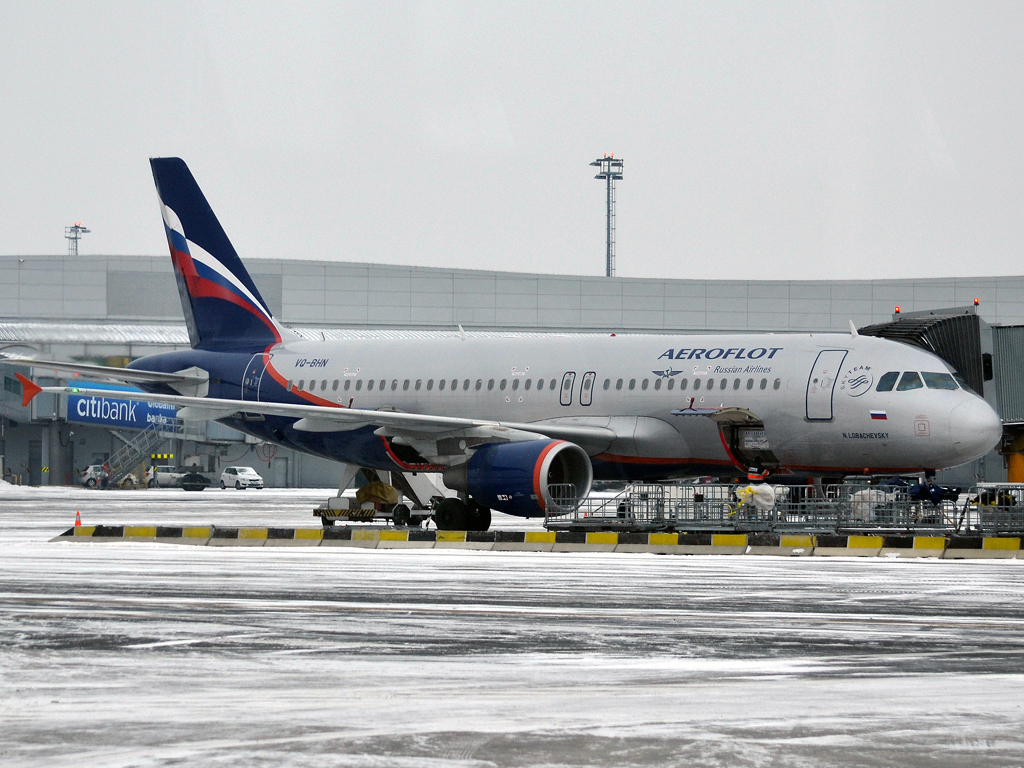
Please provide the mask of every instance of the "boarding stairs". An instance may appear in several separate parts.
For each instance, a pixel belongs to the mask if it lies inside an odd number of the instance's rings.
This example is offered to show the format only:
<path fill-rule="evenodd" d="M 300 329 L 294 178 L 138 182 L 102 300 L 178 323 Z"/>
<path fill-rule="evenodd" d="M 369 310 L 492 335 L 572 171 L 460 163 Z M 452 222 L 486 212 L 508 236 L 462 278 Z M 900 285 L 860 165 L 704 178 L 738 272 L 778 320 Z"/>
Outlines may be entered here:
<path fill-rule="evenodd" d="M 162 430 L 167 428 L 155 425 L 140 431 L 130 438 L 115 433 L 125 444 L 107 460 L 109 486 L 117 487 L 163 442 Z M 143 484 L 146 478 L 140 477 L 138 481 Z"/>

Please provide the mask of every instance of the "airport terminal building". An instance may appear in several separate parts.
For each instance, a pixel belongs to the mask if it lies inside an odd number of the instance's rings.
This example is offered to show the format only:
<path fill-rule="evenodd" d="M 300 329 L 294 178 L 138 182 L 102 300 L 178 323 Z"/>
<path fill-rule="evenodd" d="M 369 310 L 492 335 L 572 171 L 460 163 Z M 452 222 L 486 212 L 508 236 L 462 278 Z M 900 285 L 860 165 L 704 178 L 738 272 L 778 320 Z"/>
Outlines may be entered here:
<path fill-rule="evenodd" d="M 968 377 L 1011 427 L 1024 423 L 1024 277 L 948 278 L 847 281 L 691 280 L 592 277 L 395 266 L 339 262 L 248 259 L 246 268 L 276 317 L 307 338 L 384 337 L 399 331 L 409 333 L 508 332 L 678 333 L 744 331 L 788 333 L 849 332 L 851 322 L 859 328 L 891 322 L 896 306 L 904 317 L 920 314 L 970 316 L 977 339 L 966 346 L 968 357 L 977 357 L 977 373 Z M 120 366 L 144 354 L 189 347 L 170 258 L 163 256 L 0 256 L 0 351 L 13 355 Z M 160 444 L 147 445 L 146 457 L 173 455 L 156 463 L 195 463 L 211 473 L 235 464 L 255 467 L 271 487 L 332 486 L 342 474 L 337 464 L 257 442 L 216 422 L 178 422 L 173 413 L 143 402 L 129 412 L 114 412 L 70 396 L 39 396 L 25 409 L 15 371 L 29 375 L 30 367 L 4 366 L 4 389 L 0 397 L 0 451 L 5 475 L 35 485 L 72 483 L 84 467 L 106 461 L 145 431 L 159 432 Z M 996 451 L 978 462 L 942 474 L 940 479 L 960 483 L 1006 480 L 1005 457 Z M 31 369 L 39 382 L 55 382 L 54 371 Z"/>

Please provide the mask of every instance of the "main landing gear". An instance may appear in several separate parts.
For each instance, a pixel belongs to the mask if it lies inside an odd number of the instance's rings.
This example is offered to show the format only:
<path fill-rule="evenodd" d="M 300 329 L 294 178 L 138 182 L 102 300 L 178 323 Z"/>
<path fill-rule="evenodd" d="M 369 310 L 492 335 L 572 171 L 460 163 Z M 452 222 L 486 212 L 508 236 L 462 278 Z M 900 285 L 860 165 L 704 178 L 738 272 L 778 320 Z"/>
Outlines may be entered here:
<path fill-rule="evenodd" d="M 458 498 L 446 498 L 437 503 L 434 512 L 434 521 L 438 530 L 485 531 L 489 529 L 491 521 L 491 510 L 471 500 L 467 503 Z"/>

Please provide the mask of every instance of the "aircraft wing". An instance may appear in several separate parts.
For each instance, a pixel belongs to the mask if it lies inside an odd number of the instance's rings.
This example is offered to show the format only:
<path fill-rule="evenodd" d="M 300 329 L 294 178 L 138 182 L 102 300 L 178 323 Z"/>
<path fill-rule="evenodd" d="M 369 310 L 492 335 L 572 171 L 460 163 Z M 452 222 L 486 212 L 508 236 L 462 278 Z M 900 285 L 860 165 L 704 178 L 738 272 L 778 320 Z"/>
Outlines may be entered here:
<path fill-rule="evenodd" d="M 13 365 L 30 366 L 34 368 L 81 374 L 97 379 L 113 381 L 141 383 L 158 383 L 190 385 L 198 385 L 203 383 L 205 379 L 184 373 L 164 373 L 129 369 L 116 367 L 43 360 L 28 358 L 0 355 L 0 364 L 4 363 Z"/>
<path fill-rule="evenodd" d="M 371 425 L 387 429 L 392 433 L 401 432 L 418 435 L 435 435 L 463 430 L 498 429 L 587 444 L 596 447 L 609 444 L 616 436 L 615 431 L 601 427 L 547 423 L 521 423 L 408 413 L 391 410 L 377 410 L 247 401 L 214 398 L 102 390 L 74 387 L 41 387 L 20 374 L 15 374 L 23 386 L 23 405 L 27 406 L 33 397 L 42 392 L 48 393 L 102 397 L 166 403 L 187 409 L 180 415 L 185 418 L 218 419 L 241 413 L 281 416 L 299 419 L 293 427 L 300 431 L 335 431 L 358 428 Z"/>

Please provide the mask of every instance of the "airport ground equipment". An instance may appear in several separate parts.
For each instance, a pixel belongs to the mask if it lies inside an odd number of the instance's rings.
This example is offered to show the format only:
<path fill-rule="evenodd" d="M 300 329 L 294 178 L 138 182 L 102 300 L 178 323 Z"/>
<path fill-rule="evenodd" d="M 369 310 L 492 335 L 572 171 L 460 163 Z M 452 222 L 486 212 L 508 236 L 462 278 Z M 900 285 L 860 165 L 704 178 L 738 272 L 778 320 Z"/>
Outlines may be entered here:
<path fill-rule="evenodd" d="M 546 514 L 544 527 L 553 531 L 628 531 L 632 532 L 726 530 L 751 533 L 822 534 L 842 535 L 867 533 L 888 534 L 906 532 L 942 535 L 994 535 L 1024 533 L 1024 484 L 981 484 L 965 493 L 957 489 L 944 489 L 924 483 L 886 484 L 849 483 L 818 485 L 631 484 L 616 494 L 593 494 L 574 509 Z M 771 490 L 772 504 L 765 503 L 766 490 Z"/>
<path fill-rule="evenodd" d="M 434 515 L 435 509 L 449 495 L 437 481 L 440 477 L 435 474 L 419 472 L 415 473 L 387 472 L 347 465 L 337 495 L 330 498 L 313 511 L 314 516 L 320 518 L 323 527 L 331 527 L 337 522 L 380 522 L 391 523 L 399 527 L 419 527 Z M 344 493 L 360 470 L 369 482 L 357 491 L 354 497 Z"/>
<path fill-rule="evenodd" d="M 108 472 L 108 485 L 115 487 L 139 466 L 163 440 L 160 429 L 155 425 L 139 432 L 130 438 L 121 438 L 125 444 L 107 460 Z"/>

